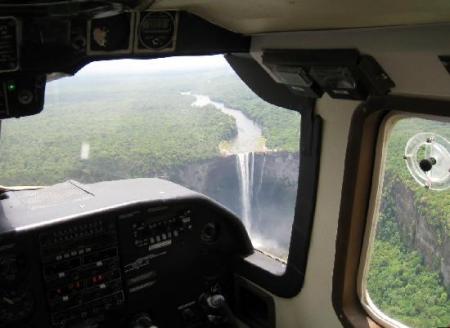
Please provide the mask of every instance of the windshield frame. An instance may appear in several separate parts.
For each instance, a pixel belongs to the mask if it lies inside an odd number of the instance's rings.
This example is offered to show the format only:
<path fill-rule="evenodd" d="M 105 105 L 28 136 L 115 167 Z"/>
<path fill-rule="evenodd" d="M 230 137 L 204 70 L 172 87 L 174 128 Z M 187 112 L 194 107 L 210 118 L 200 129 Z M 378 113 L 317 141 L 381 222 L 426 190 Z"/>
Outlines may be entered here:
<path fill-rule="evenodd" d="M 301 116 L 300 143 L 300 162 L 295 213 L 292 228 L 288 259 L 286 264 L 257 253 L 251 257 L 243 261 L 239 267 L 239 273 L 246 278 L 254 282 L 277 296 L 288 298 L 294 297 L 301 292 L 304 283 L 313 222 L 314 219 L 320 162 L 322 120 L 319 115 L 314 114 L 315 99 L 302 97 L 293 93 L 285 86 L 275 82 L 257 60 L 249 55 L 237 54 L 225 55 L 226 60 L 242 80 L 254 93 L 267 102 L 280 107 L 299 112 Z"/>

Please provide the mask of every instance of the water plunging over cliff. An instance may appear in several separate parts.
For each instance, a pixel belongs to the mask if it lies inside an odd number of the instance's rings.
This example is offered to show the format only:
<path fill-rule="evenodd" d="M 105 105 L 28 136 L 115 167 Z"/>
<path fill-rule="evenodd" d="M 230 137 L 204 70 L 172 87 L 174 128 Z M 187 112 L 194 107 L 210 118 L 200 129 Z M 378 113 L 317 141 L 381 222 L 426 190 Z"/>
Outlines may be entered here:
<path fill-rule="evenodd" d="M 248 152 L 246 153 L 238 153 L 236 156 L 237 166 L 238 170 L 241 195 L 242 214 L 241 218 L 248 232 L 251 233 L 252 231 L 251 221 L 252 217 L 253 186 L 254 176 L 254 152 Z"/>
<path fill-rule="evenodd" d="M 222 103 L 211 100 L 208 96 L 202 95 L 193 95 L 196 99 L 191 105 L 201 107 L 208 105 L 212 105 L 226 114 L 232 116 L 235 120 L 238 132 L 236 136 L 231 142 L 229 153 L 236 155 L 236 167 L 239 180 L 241 204 L 241 218 L 249 234 L 253 233 L 252 224 L 252 207 L 254 184 L 254 151 L 265 151 L 264 141 L 260 127 L 247 117 L 239 110 L 228 108 Z M 192 95 L 189 93 L 182 93 L 186 95 Z"/>
<path fill-rule="evenodd" d="M 266 149 L 263 135 L 260 127 L 240 110 L 226 107 L 223 103 L 217 102 L 204 95 L 195 95 L 185 91 L 183 95 L 195 97 L 192 107 L 199 107 L 210 106 L 234 118 L 238 130 L 235 138 L 226 142 L 225 148 L 220 148 L 222 156 L 203 164 L 194 163 L 190 168 L 181 169 L 177 176 L 172 177 L 173 180 L 205 194 L 224 205 L 240 217 L 250 236 L 255 248 L 267 252 L 280 258 L 286 259 L 289 245 L 297 189 L 298 169 L 298 154 L 283 152 L 271 152 Z"/>

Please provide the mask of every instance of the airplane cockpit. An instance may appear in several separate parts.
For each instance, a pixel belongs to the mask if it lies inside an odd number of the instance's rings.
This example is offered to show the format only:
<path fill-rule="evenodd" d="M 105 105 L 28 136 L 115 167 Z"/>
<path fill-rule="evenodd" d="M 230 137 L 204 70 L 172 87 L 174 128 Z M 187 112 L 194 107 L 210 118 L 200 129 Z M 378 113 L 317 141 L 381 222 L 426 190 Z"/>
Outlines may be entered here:
<path fill-rule="evenodd" d="M 435 327 L 450 327 L 450 6 L 446 1 L 399 1 L 392 3 L 314 1 L 92 0 L 0 0 L 0 328 L 154 328 Z"/>

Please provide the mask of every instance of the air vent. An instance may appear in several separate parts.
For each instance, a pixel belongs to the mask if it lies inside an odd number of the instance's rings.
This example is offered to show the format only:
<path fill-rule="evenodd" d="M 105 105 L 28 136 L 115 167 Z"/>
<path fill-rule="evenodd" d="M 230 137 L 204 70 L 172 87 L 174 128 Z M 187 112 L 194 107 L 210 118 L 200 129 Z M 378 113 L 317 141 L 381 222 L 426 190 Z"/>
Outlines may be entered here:
<path fill-rule="evenodd" d="M 272 297 L 240 277 L 236 277 L 236 293 L 235 312 L 239 319 L 251 328 L 275 328 L 275 311 L 274 302 Z"/>
<path fill-rule="evenodd" d="M 449 74 L 450 72 L 450 56 L 439 56 L 440 61 L 441 61 L 445 68 L 448 72 Z"/>

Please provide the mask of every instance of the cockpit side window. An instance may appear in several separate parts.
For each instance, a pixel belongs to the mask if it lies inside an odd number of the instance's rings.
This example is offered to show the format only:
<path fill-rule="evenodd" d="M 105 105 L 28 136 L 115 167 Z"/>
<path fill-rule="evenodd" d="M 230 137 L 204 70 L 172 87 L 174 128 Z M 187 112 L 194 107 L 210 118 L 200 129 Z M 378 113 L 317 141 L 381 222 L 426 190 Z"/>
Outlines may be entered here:
<path fill-rule="evenodd" d="M 438 117 L 423 117 L 411 115 L 393 115 L 385 122 L 384 134 L 381 138 L 379 165 L 379 169 L 375 176 L 377 188 L 373 190 L 373 203 L 369 213 L 370 229 L 368 230 L 367 251 L 361 272 L 360 296 L 363 305 L 376 320 L 394 327 L 434 327 L 447 326 L 450 322 L 450 147 L 450 122 Z"/>
<path fill-rule="evenodd" d="M 333 275 L 333 305 L 339 318 L 344 325 L 358 326 L 411 327 L 448 326 L 449 291 L 446 280 L 446 264 L 449 257 L 448 249 L 444 251 L 448 238 L 448 207 L 450 191 L 447 187 L 450 174 L 447 159 L 450 121 L 448 111 L 449 101 L 405 96 L 371 97 L 355 111 L 352 121 L 346 155 L 346 163 L 336 246 L 335 264 Z"/>

